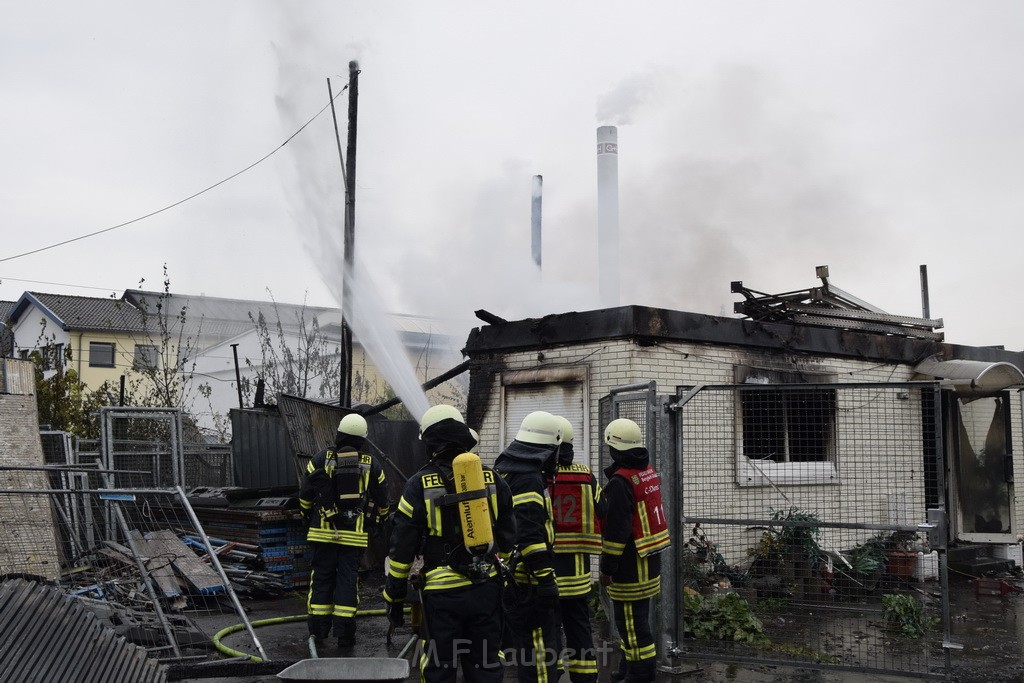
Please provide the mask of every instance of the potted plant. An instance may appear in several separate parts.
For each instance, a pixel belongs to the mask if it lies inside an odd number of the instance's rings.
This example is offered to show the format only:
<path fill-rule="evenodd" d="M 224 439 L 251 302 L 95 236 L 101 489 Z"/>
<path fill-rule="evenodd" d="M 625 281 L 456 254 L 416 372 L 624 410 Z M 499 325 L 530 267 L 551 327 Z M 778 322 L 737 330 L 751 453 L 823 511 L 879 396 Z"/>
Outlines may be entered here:
<path fill-rule="evenodd" d="M 918 553 L 911 548 L 915 535 L 905 532 L 896 532 L 887 538 L 887 561 L 886 566 L 888 574 L 895 577 L 906 579 L 912 579 L 917 560 Z"/>

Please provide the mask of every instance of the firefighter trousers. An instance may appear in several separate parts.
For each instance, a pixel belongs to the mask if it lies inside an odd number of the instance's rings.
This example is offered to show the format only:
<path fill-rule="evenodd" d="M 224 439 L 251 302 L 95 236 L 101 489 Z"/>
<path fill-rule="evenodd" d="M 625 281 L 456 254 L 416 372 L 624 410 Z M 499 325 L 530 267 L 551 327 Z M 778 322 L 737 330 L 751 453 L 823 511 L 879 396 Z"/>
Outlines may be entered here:
<path fill-rule="evenodd" d="M 612 680 L 628 683 L 650 683 L 655 680 L 656 664 L 656 646 L 650 622 L 650 614 L 651 598 L 632 601 L 613 600 L 613 610 L 615 622 L 620 636 L 620 659 L 618 670 L 612 674 Z"/>
<path fill-rule="evenodd" d="M 564 648 L 561 655 L 565 663 L 567 672 L 572 683 L 593 683 L 597 680 L 598 666 L 591 624 L 591 616 L 589 604 L 589 595 L 559 599 L 559 614 L 564 637 Z"/>
<path fill-rule="evenodd" d="M 311 542 L 310 580 L 307 604 L 309 634 L 321 638 L 327 638 L 332 628 L 341 645 L 351 644 L 356 630 L 355 617 L 358 604 L 358 571 L 364 551 L 361 547 L 349 546 L 333 543 Z"/>
<path fill-rule="evenodd" d="M 458 667 L 462 668 L 462 680 L 466 683 L 500 683 L 504 674 L 500 654 L 502 629 L 501 586 L 495 579 L 483 583 L 442 590 L 427 590 L 422 592 L 423 608 L 423 627 L 426 643 L 419 662 L 421 680 L 427 683 L 455 683 Z"/>
<path fill-rule="evenodd" d="M 517 679 L 520 683 L 557 683 L 559 676 L 559 662 L 562 650 L 557 610 L 537 608 L 533 601 L 529 601 L 521 608 L 524 613 L 515 617 L 512 621 L 517 625 L 506 631 L 509 648 L 505 650 L 506 662 L 511 658 L 516 667 Z"/>

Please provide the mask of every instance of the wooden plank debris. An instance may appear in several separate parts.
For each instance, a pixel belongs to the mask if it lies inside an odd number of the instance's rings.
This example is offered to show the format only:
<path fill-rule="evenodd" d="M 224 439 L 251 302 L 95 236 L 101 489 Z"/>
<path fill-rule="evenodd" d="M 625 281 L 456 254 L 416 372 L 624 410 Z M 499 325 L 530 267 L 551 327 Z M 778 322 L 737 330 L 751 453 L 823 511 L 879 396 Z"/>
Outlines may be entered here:
<path fill-rule="evenodd" d="M 143 539 L 135 541 L 139 551 L 151 561 L 160 558 L 166 558 L 178 576 L 200 594 L 207 595 L 226 592 L 225 583 L 213 568 L 206 564 L 171 530 L 148 532 Z"/>

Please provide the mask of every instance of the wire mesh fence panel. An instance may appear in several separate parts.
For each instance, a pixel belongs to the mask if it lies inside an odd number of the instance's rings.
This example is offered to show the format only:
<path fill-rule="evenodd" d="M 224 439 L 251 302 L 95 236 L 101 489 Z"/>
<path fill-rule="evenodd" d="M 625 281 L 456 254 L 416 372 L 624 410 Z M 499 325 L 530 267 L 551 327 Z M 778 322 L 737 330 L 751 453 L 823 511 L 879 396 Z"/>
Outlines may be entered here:
<path fill-rule="evenodd" d="M 217 488 L 231 486 L 233 481 L 231 446 L 225 445 L 185 444 L 183 456 L 184 466 L 182 476 L 183 481 L 181 485 L 188 490 L 198 487 L 206 487 Z"/>
<path fill-rule="evenodd" d="M 40 440 L 43 452 L 44 460 L 45 464 L 73 464 L 74 458 L 71 435 L 68 432 L 45 430 L 40 432 Z"/>
<path fill-rule="evenodd" d="M 100 409 L 101 450 L 104 467 L 111 470 L 144 470 L 152 473 L 154 487 L 170 487 L 183 485 L 183 455 L 181 411 L 177 409 L 105 407 Z M 113 486 L 123 486 L 119 481 L 114 481 Z"/>
<path fill-rule="evenodd" d="M 126 639 L 149 650 L 160 659 L 201 658 L 213 653 L 213 635 L 228 626 L 243 625 L 250 639 L 238 650 L 254 657 L 267 658 L 236 595 L 231 564 L 223 565 L 218 554 L 225 551 L 211 543 L 181 489 L 90 488 L 88 471 L 66 472 L 62 475 L 70 487 L 61 489 L 48 488 L 48 472 L 31 471 L 3 472 L 0 506 L 6 533 L 0 536 L 0 576 L 30 578 L 58 585 Z"/>
<path fill-rule="evenodd" d="M 937 444 L 941 430 L 934 383 L 900 384 L 753 384 L 703 387 L 677 408 L 676 439 L 678 473 L 666 485 L 680 522 L 672 550 L 673 592 L 679 648 L 686 657 L 797 664 L 804 666 L 941 678 L 948 667 L 942 639 L 949 629 L 944 576 L 945 543 L 931 547 L 923 526 L 943 496 Z M 689 387 L 679 389 L 676 396 L 688 395 Z"/>

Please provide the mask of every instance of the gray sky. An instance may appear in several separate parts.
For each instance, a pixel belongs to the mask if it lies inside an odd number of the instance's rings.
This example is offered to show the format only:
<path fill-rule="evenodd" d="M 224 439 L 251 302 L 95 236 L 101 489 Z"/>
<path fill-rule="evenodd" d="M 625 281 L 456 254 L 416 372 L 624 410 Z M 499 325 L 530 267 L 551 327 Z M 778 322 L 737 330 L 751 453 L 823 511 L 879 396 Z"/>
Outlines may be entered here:
<path fill-rule="evenodd" d="M 356 250 L 390 311 L 475 320 L 471 311 L 482 307 L 508 319 L 598 307 L 595 133 L 600 124 L 619 126 L 621 302 L 732 316 L 731 280 L 772 294 L 815 286 L 814 266 L 828 264 L 834 284 L 894 314 L 921 315 L 919 265 L 928 264 L 932 316 L 944 318 L 947 342 L 1024 349 L 1024 329 L 1016 317 L 1024 196 L 1024 3 L 1015 2 L 536 2 L 513 3 L 341 1 L 4 2 L 0 30 L 0 223 L 0 299 L 14 300 L 25 290 L 104 296 L 137 286 L 160 290 L 165 262 L 174 292 L 208 295 L 333 305 L 340 279 L 343 184 L 329 109 L 261 164 L 200 196 L 129 226 L 28 256 L 9 257 L 137 219 L 222 181 L 273 151 L 328 103 L 327 77 L 337 94 L 348 81 L 348 61 L 360 61 Z M 534 174 L 544 175 L 544 273 L 538 276 L 530 259 L 530 190 Z M 335 101 L 345 147 L 348 92 Z"/>

